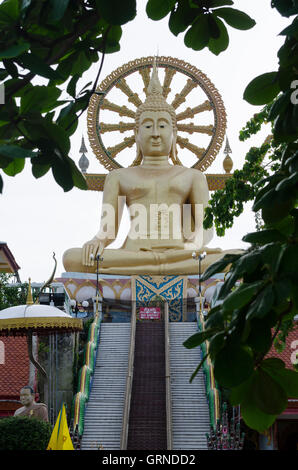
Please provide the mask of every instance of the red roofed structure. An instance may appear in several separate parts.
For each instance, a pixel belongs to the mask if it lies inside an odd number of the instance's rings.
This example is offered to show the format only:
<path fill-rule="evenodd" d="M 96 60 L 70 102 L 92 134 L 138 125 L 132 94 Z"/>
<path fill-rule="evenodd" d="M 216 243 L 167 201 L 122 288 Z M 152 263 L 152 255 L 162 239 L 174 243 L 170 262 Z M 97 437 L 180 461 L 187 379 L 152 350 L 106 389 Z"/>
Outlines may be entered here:
<path fill-rule="evenodd" d="M 15 410 L 20 407 L 19 397 L 20 389 L 24 386 L 30 384 L 30 363 L 27 348 L 27 340 L 26 336 L 22 336 L 12 337 L 0 337 L 0 418 L 13 415 Z M 0 242 L 0 272 L 13 273 L 18 277 L 18 271 L 20 268 L 6 242 Z M 33 386 L 36 385 L 34 381 Z"/>
<path fill-rule="evenodd" d="M 6 242 L 0 242 L 0 272 L 10 273 L 14 273 L 17 277 L 18 279 L 18 272 L 20 268 Z"/>
<path fill-rule="evenodd" d="M 24 386 L 31 383 L 35 389 L 35 383 L 30 382 L 30 363 L 27 350 L 27 337 L 25 336 L 0 337 L 0 418 L 13 415 L 15 410 L 21 406 L 19 401 L 20 389 Z M 35 373 L 33 379 L 35 381 Z"/>

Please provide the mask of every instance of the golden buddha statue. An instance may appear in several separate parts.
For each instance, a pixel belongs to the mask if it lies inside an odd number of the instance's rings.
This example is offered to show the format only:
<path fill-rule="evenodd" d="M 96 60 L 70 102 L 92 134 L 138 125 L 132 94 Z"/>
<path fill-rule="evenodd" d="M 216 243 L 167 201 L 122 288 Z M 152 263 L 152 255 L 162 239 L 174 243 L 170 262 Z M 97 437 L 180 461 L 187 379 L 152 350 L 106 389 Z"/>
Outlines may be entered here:
<path fill-rule="evenodd" d="M 175 109 L 167 103 L 162 94 L 162 87 L 154 64 L 145 102 L 136 111 L 135 133 L 137 148 L 137 156 L 135 166 L 113 170 L 107 175 L 104 186 L 101 222 L 99 233 L 81 248 L 73 248 L 66 251 L 63 257 L 63 263 L 66 271 L 75 272 L 95 272 L 96 268 L 94 258 L 99 254 L 104 258 L 100 265 L 100 273 L 124 275 L 185 275 L 198 273 L 198 263 L 192 255 L 203 252 L 207 254 L 202 263 L 203 270 L 225 253 L 219 249 L 208 249 L 207 245 L 213 237 L 213 230 L 203 230 L 203 222 L 204 208 L 208 205 L 209 193 L 206 177 L 199 170 L 186 168 L 176 163 L 176 144 L 177 126 Z M 117 250 L 107 248 L 116 238 L 125 202 L 130 216 L 131 227 L 123 246 Z"/>

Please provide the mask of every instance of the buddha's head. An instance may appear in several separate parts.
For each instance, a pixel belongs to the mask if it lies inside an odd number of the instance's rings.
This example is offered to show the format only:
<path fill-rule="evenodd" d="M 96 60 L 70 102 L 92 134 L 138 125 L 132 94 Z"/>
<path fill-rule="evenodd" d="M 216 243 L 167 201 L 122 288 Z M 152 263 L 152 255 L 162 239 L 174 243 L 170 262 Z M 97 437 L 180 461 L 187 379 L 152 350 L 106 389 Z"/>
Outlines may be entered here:
<path fill-rule="evenodd" d="M 162 88 L 158 76 L 155 63 L 154 63 L 151 77 L 147 92 L 147 96 L 145 102 L 137 109 L 136 116 L 136 120 L 135 135 L 137 147 L 137 156 L 136 163 L 140 163 L 144 156 L 169 156 L 175 164 L 176 160 L 176 142 L 177 126 L 175 109 L 167 103 L 162 93 Z"/>

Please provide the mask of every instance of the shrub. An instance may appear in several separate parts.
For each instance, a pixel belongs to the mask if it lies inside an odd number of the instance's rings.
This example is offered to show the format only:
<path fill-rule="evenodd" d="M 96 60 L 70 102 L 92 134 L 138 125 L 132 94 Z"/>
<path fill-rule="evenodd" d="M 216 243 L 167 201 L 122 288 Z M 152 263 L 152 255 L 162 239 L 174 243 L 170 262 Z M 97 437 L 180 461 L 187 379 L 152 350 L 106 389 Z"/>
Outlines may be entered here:
<path fill-rule="evenodd" d="M 48 423 L 36 418 L 31 418 L 24 416 L 20 417 L 13 417 L 5 418 L 0 420 L 0 450 L 46 450 L 52 431 L 52 426 Z"/>

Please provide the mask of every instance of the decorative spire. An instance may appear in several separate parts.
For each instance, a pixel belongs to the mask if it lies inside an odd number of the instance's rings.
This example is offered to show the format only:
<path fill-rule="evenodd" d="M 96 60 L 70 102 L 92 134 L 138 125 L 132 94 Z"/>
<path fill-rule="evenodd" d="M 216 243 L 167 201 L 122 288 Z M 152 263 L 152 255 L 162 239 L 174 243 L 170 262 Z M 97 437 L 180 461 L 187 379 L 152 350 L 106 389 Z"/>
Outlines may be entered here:
<path fill-rule="evenodd" d="M 31 280 L 31 278 L 29 278 L 28 289 L 26 304 L 27 305 L 33 305 L 34 303 L 32 295 Z"/>
<path fill-rule="evenodd" d="M 87 154 L 87 150 L 84 139 L 84 136 L 82 136 L 81 146 L 79 151 L 80 153 L 84 153 L 86 152 Z"/>
<path fill-rule="evenodd" d="M 224 151 L 225 154 L 227 155 L 231 153 L 232 153 L 231 147 L 230 147 L 228 138 L 226 135 L 226 143 Z"/>
<path fill-rule="evenodd" d="M 223 167 L 226 173 L 229 174 L 231 171 L 233 167 L 233 161 L 229 154 L 233 152 L 232 151 L 231 148 L 229 144 L 228 137 L 226 137 L 226 143 L 224 151 L 223 151 L 226 156 L 223 162 Z"/>
<path fill-rule="evenodd" d="M 163 98 L 162 93 L 163 90 L 159 80 L 156 63 L 156 57 L 154 57 L 152 74 L 150 80 L 148 87 L 147 94 L 150 95 L 161 95 L 160 98 L 162 96 L 164 101 L 165 101 L 164 96 Z"/>
<path fill-rule="evenodd" d="M 89 161 L 87 157 L 85 155 L 85 151 L 87 154 L 87 149 L 85 143 L 83 135 L 82 137 L 81 146 L 79 152 L 83 154 L 82 155 L 79 160 L 79 166 L 82 172 L 82 173 L 86 173 L 89 166 Z"/>

